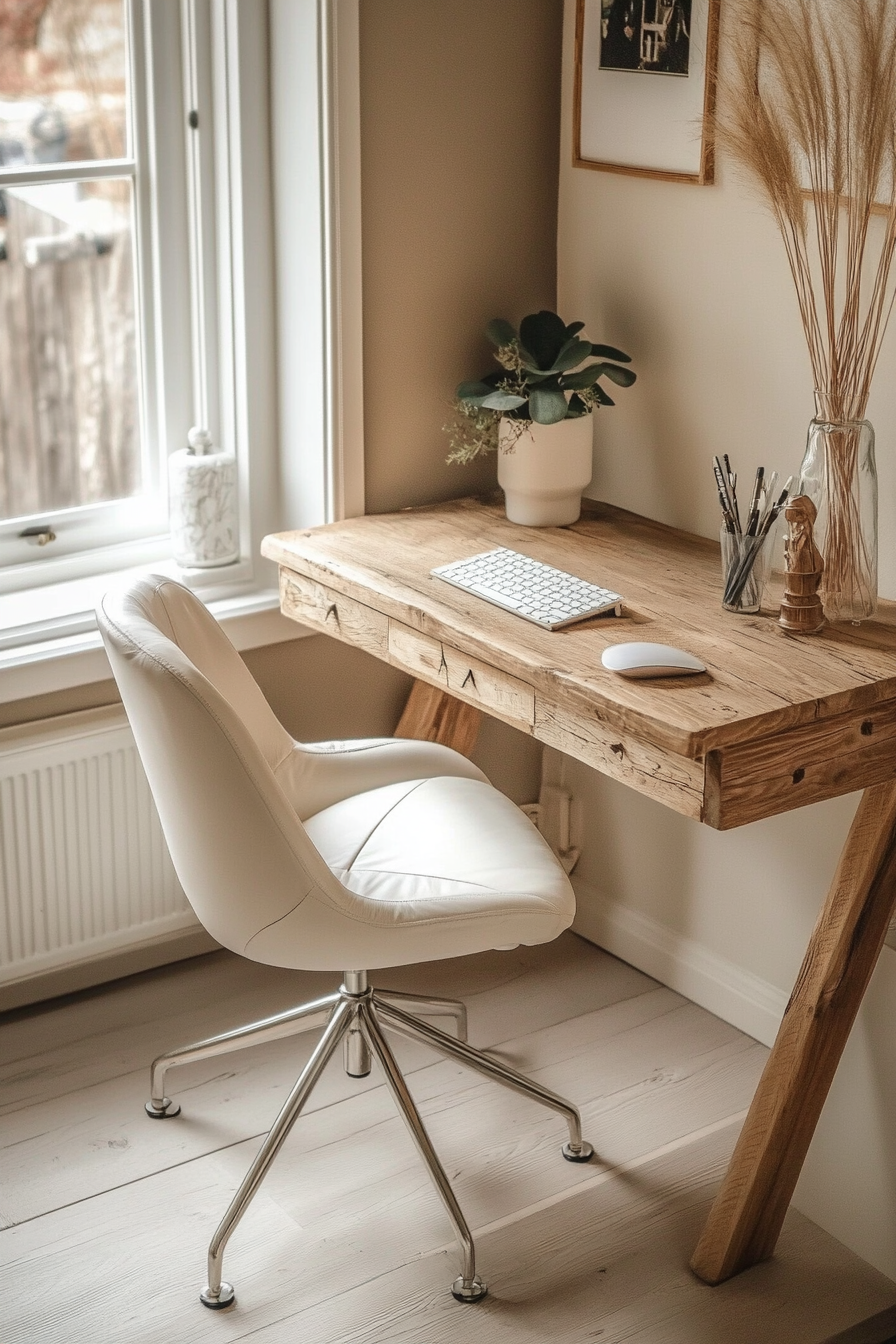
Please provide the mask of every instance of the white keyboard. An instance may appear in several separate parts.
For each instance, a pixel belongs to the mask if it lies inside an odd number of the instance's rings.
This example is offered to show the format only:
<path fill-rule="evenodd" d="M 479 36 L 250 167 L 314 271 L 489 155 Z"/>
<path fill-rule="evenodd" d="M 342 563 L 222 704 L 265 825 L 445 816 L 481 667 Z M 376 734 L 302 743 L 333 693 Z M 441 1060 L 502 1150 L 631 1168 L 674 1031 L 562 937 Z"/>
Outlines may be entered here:
<path fill-rule="evenodd" d="M 513 612 L 545 628 L 554 630 L 592 616 L 614 610 L 616 615 L 621 615 L 621 595 L 507 548 L 500 548 L 435 568 L 432 574 L 503 609 Z"/>

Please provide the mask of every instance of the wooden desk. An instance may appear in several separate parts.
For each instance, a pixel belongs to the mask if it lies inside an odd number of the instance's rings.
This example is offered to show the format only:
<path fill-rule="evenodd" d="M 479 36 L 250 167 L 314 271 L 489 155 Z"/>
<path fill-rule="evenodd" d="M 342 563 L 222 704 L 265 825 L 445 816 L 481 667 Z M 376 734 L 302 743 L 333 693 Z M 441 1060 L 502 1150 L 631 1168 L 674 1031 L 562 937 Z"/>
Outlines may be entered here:
<path fill-rule="evenodd" d="M 508 523 L 500 507 L 466 500 L 269 537 L 261 549 L 280 565 L 282 611 L 302 623 L 351 643 L 411 673 L 425 684 L 507 722 L 691 818 L 723 830 L 860 788 L 864 795 L 747 1119 L 691 1265 L 700 1278 L 714 1284 L 771 1255 L 827 1092 L 886 934 L 896 894 L 896 604 L 885 603 L 878 621 L 858 627 L 836 627 L 809 638 L 788 637 L 771 614 L 737 616 L 722 611 L 718 545 L 606 506 L 596 505 L 571 529 L 530 529 Z M 622 618 L 600 617 L 560 632 L 548 632 L 430 577 L 432 567 L 503 544 L 615 589 L 627 598 Z M 680 680 L 630 683 L 602 669 L 599 654 L 610 643 L 638 639 L 684 646 L 706 663 L 708 674 Z"/>

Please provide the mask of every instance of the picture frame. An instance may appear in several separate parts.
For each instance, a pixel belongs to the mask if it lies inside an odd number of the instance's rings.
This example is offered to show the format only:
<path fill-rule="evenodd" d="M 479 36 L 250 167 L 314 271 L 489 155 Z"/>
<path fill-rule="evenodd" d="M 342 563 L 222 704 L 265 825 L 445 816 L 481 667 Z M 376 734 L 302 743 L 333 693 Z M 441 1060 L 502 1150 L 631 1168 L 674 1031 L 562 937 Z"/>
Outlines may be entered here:
<path fill-rule="evenodd" d="M 720 0 L 577 0 L 574 84 L 573 162 L 576 167 L 707 186 L 714 180 L 714 151 L 712 129 L 717 65 Z"/>

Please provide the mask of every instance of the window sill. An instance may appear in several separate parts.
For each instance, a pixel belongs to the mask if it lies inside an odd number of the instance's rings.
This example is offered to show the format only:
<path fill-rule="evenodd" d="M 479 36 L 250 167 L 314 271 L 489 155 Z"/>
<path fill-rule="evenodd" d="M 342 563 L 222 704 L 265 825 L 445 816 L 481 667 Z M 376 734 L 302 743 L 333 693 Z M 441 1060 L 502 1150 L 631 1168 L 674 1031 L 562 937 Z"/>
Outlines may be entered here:
<path fill-rule="evenodd" d="M 215 571 L 213 587 L 208 572 L 194 571 L 184 573 L 171 561 L 121 571 L 0 597 L 0 704 L 110 679 L 111 672 L 95 621 L 94 608 L 108 587 L 149 572 L 166 574 L 196 589 L 239 651 L 302 638 L 312 633 L 280 614 L 277 590 L 253 585 L 250 564 L 228 566 L 226 580 L 221 570 Z"/>

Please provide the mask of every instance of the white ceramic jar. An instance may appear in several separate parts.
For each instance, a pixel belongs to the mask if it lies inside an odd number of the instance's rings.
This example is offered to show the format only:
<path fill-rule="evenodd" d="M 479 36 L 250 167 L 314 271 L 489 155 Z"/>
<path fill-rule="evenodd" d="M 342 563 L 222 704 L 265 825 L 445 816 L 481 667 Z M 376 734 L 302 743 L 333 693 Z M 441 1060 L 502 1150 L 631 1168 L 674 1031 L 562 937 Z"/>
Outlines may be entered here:
<path fill-rule="evenodd" d="M 505 493 L 506 515 L 510 521 L 530 526 L 560 526 L 574 523 L 580 515 L 582 491 L 592 478 L 592 448 L 593 418 L 591 414 L 552 425 L 528 424 L 518 438 L 519 426 L 506 418 L 501 421 L 499 429 L 498 482 Z"/>
<path fill-rule="evenodd" d="M 236 462 L 233 454 L 213 450 L 210 434 L 205 429 L 193 428 L 188 435 L 189 448 L 175 452 L 169 458 L 169 516 L 174 560 L 184 568 L 207 568 L 232 563 L 240 557 Z"/>

